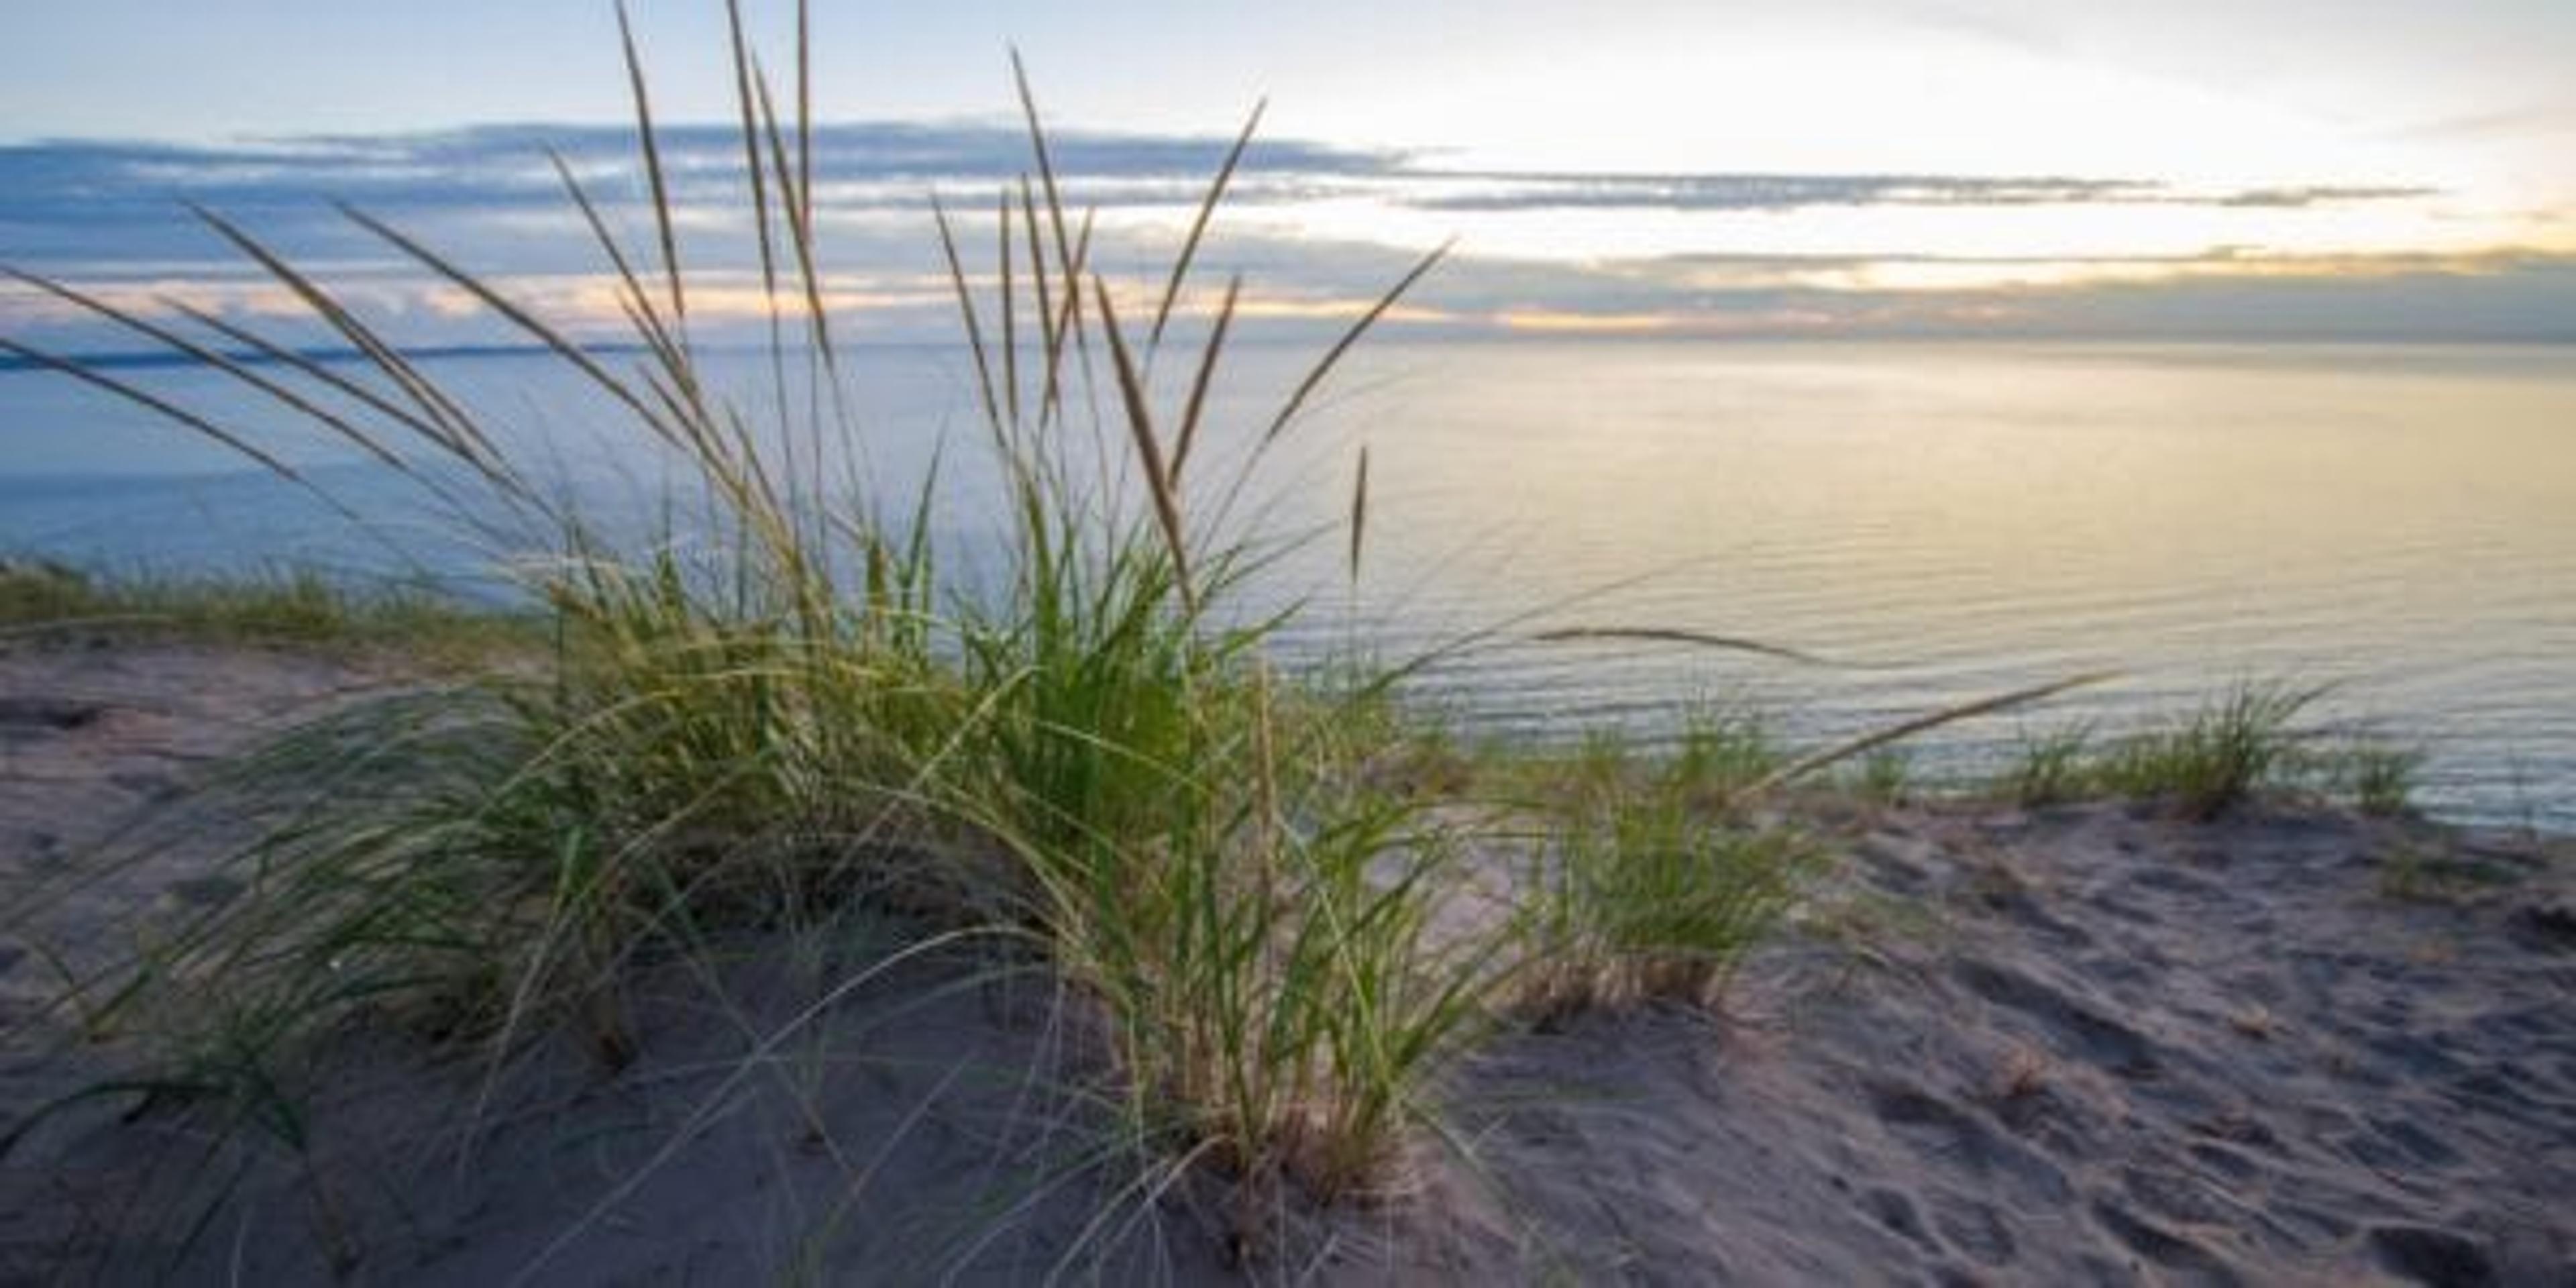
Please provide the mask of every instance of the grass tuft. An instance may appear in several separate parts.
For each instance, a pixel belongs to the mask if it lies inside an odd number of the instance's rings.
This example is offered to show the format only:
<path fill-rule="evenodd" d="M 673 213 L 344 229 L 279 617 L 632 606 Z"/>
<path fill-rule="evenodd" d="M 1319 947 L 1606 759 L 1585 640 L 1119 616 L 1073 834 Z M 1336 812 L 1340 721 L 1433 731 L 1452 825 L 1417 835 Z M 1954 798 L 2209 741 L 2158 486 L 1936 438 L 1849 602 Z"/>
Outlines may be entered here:
<path fill-rule="evenodd" d="M 559 159 L 555 172 L 616 287 L 635 362 L 613 361 L 415 234 L 348 207 L 349 223 L 550 355 L 677 472 L 657 530 L 613 540 L 504 445 L 515 443 L 312 271 L 214 211 L 199 217 L 361 360 L 349 366 L 213 364 L 286 423 L 361 445 L 483 540 L 517 531 L 513 610 L 495 615 L 396 592 L 362 595 L 301 575 L 271 583 L 101 582 L 44 568 L 0 574 L 0 622 L 141 622 L 290 642 L 512 639 L 525 652 L 470 678 L 344 711 L 270 746 L 223 787 L 264 833 L 225 865 L 245 891 L 94 985 L 85 1003 L 171 1034 L 175 1083 L 225 1086 L 273 1138 L 304 1153 L 293 1070 L 350 1027 L 390 1022 L 503 1063 L 540 1037 L 573 1034 L 612 1072 L 646 1050 L 626 992 L 652 964 L 707 961 L 713 943 L 890 908 L 922 932 L 814 989 L 832 998 L 930 946 L 970 938 L 1052 975 L 1067 1014 L 1100 1039 L 1120 1140 L 1153 1149 L 1131 1193 L 1151 1205 L 1173 1169 L 1209 1170 L 1233 1188 L 1236 1245 L 1257 1250 L 1286 1187 L 1323 1201 L 1393 1189 L 1459 1052 L 1508 1019 L 1666 1000 L 1708 1005 L 1795 900 L 1820 851 L 1794 829 L 1748 821 L 1764 792 L 1851 760 L 1878 796 L 1903 793 L 1902 736 L 2049 697 L 2092 676 L 1957 705 L 1794 759 L 1750 718 L 1698 711 L 1661 758 L 1599 733 L 1572 758 L 1489 772 L 1536 802 L 1458 810 L 1479 769 L 1399 708 L 1393 685 L 1428 662 L 1282 673 L 1271 649 L 1284 617 L 1250 614 L 1241 591 L 1287 541 L 1226 520 L 1332 371 L 1446 256 L 1430 251 L 1326 344 L 1274 411 L 1217 427 L 1211 393 L 1246 284 L 1231 278 L 1202 332 L 1189 324 L 1190 276 L 1261 115 L 1257 108 L 1218 167 L 1146 313 L 1091 269 L 1094 211 L 1070 209 L 1026 68 L 1011 60 L 1033 168 L 992 193 L 990 243 L 971 242 L 944 201 L 931 208 L 999 489 L 982 512 L 1008 516 L 998 578 L 934 545 L 930 533 L 964 529 L 929 476 L 908 497 L 860 487 L 870 446 L 847 407 L 818 246 L 803 8 L 788 121 L 729 0 L 725 54 L 734 89 L 750 255 L 686 246 L 690 263 L 760 265 L 770 389 L 746 404 L 712 379 L 691 336 L 691 289 L 640 50 L 618 10 L 652 240 L 636 247 Z M 2304 696 L 2262 690 L 2118 761 L 2118 781 L 2216 810 L 2266 778 Z M 185 333 L 40 278 L 29 281 L 186 354 L 224 345 L 291 355 L 288 332 L 192 313 Z M 1460 894 L 1534 819 L 1542 836 L 1503 915 L 1459 919 Z M 292 478 L 223 424 L 67 360 L 45 360 Z M 1819 665 L 1797 651 L 1695 632 L 1624 626 L 1541 638 L 1651 640 Z M 1365 451 L 1353 469 L 1346 564 L 1359 577 L 1372 497 Z M 1166 407 L 1151 365 L 1195 334 L 1185 398 Z M 728 1083 L 763 1071 L 764 1041 Z"/>
<path fill-rule="evenodd" d="M 1687 777 L 1675 775 L 1653 789 L 1588 795 L 1565 812 L 1532 862 L 1527 884 L 1537 895 L 1524 904 L 1526 955 L 1515 977 L 1514 1007 L 1544 1024 L 1580 1011 L 1662 1001 L 1704 1006 L 1715 1002 L 1747 953 L 1771 934 L 1791 905 L 1819 854 L 1810 841 L 1783 826 L 1755 826 L 1714 817 L 1691 803 Z"/>
<path fill-rule="evenodd" d="M 41 560 L 0 560 L 0 634 L 42 639 L 72 634 L 210 641 L 337 651 L 394 650 L 411 660 L 462 666 L 524 653 L 543 644 L 543 625 L 537 617 L 400 585 L 348 585 L 309 571 L 278 571 L 247 576 L 179 576 L 142 572 L 105 576 Z"/>
<path fill-rule="evenodd" d="M 2375 817 L 2404 817 L 2414 813 L 2413 796 L 2425 755 L 2422 749 L 2364 741 L 2344 749 L 2330 760 L 2331 768 L 2344 785 L 2355 808 Z"/>
<path fill-rule="evenodd" d="M 2303 739 L 2293 722 L 2322 693 L 2319 689 L 2293 687 L 2276 682 L 2245 682 L 2209 702 L 2180 724 L 2134 736 L 2107 748 L 2096 770 L 2105 786 L 2119 794 L 2170 799 L 2190 819 L 2208 820 L 2277 782 Z"/>
<path fill-rule="evenodd" d="M 2093 728 L 2088 724 L 2078 724 L 2036 736 L 2025 733 L 2018 755 L 2006 777 L 2006 791 L 2014 801 L 2029 809 L 2068 802 L 2089 793 L 2092 786 L 2088 754 L 2092 749 Z"/>

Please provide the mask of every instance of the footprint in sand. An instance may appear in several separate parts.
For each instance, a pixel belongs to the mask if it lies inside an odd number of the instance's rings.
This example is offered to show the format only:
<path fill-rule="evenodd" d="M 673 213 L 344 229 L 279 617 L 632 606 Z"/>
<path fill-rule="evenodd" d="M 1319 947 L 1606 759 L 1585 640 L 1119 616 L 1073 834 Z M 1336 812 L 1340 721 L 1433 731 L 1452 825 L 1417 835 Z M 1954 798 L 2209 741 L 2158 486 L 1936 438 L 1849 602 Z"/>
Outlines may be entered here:
<path fill-rule="evenodd" d="M 2453 1231 L 2414 1225 L 2384 1225 L 2371 1229 L 2367 1240 L 2383 1266 L 2390 1271 L 2434 1288 L 2478 1288 L 2498 1281 L 2494 1266 L 2480 1243 Z"/>
<path fill-rule="evenodd" d="M 99 704 L 38 696 L 0 695 L 0 741 L 22 742 L 70 732 L 94 723 L 106 710 Z"/>
<path fill-rule="evenodd" d="M 2118 1204 L 2096 1199 L 2089 1207 L 2097 1223 L 2121 1243 L 2163 1272 L 2166 1283 L 2235 1286 L 2246 1282 L 2242 1274 L 2221 1257 L 2191 1239 L 2140 1218 Z"/>
<path fill-rule="evenodd" d="M 1992 1004 L 2023 1013 L 2040 1022 L 2068 1053 L 2130 1079 L 2152 1078 L 2161 1068 L 2153 1044 L 2137 1031 L 2090 1010 L 2060 992 L 2024 974 L 1968 957 L 1957 962 L 1952 971 L 1962 984 Z"/>

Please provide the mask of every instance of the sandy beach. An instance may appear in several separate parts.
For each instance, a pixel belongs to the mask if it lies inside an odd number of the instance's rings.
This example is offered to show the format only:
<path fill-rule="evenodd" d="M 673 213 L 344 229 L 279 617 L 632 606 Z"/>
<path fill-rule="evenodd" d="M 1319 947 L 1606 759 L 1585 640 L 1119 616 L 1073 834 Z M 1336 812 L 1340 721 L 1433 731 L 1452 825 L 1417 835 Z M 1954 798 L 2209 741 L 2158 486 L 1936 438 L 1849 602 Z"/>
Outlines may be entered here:
<path fill-rule="evenodd" d="M 13 432 L 0 472 L 0 1288 L 23 1285 L 2326 1285 L 2576 1287 L 2576 275 L 2576 5 L 2477 0 L 2339 23 L 2315 5 L 1484 6 L 1170 6 L 300 5 L 32 6 L 0 25 L 0 422 Z"/>
<path fill-rule="evenodd" d="M 1105 1145 L 1097 1045 L 1040 970 L 998 971 L 967 950 L 874 966 L 904 926 L 863 909 L 793 933 L 744 928 L 718 957 L 647 964 L 634 978 L 638 1055 L 612 1073 L 567 1042 L 535 1041 L 500 1064 L 402 1031 L 352 1033 L 331 1052 L 290 1132 L 223 1130 L 210 1108 L 169 1093 L 103 1095 L 41 1118 L 0 1167 L 0 1281 L 327 1283 L 1024 1282 L 1054 1276 L 1121 1282 L 2276 1283 L 2570 1284 L 2576 1270 L 2576 893 L 2564 841 L 2261 807 L 2195 825 L 2125 802 L 2058 807 L 1814 805 L 1834 863 L 1787 938 L 1755 959 L 1719 1013 L 1658 1007 L 1497 1036 L 1441 1087 L 1449 1139 L 1419 1142 L 1395 1191 L 1319 1209 L 1276 1193 L 1276 1242 L 1244 1250 L 1222 1188 L 1129 1146 Z M 101 642 L 12 646 L 0 659 L 0 875 L 15 913 L 0 964 L 8 1030 L 0 1109 L 14 1134 L 41 1105 L 112 1075 L 137 1051 L 50 1005 L 60 974 L 107 967 L 146 925 L 238 892 L 204 866 L 239 825 L 206 815 L 191 787 L 266 732 L 399 682 L 391 667 L 257 649 Z"/>

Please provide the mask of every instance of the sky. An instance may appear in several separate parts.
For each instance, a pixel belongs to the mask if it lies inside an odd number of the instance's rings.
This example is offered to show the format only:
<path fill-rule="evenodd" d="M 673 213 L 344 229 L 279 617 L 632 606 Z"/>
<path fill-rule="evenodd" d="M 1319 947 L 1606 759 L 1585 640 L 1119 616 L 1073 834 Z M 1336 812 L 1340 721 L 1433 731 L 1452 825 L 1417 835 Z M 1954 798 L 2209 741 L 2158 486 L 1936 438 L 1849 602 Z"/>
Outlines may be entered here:
<path fill-rule="evenodd" d="M 978 213 L 1030 160 L 1014 125 L 1007 50 L 1025 54 L 1077 201 L 1100 209 L 1101 265 L 1121 288 L 1151 286 L 1244 113 L 1266 97 L 1263 127 L 1207 254 L 1208 280 L 1242 270 L 1258 317 L 1288 323 L 1355 311 L 1425 249 L 1456 238 L 1456 256 L 1408 302 L 1401 324 L 1466 333 L 2576 340 L 2576 4 L 2565 0 L 1805 0 L 1487 0 L 1474 6 L 1405 0 L 816 3 L 812 10 L 820 240 L 845 334 L 920 339 L 954 328 L 926 198 L 931 189 Z M 190 200 L 226 212 L 428 342 L 491 339 L 493 324 L 333 213 L 344 199 L 409 229 L 576 329 L 615 332 L 614 302 L 543 158 L 552 145 L 610 199 L 639 191 L 614 9 L 604 0 L 448 0 L 441 4 L 0 0 L 0 261 L 145 309 L 172 297 L 251 318 L 289 309 L 183 208 Z M 633 0 L 634 27 L 672 143 L 690 261 L 722 287 L 752 280 L 721 2 Z M 0 283 L 0 335 L 69 347 L 114 339 L 39 291 Z M 745 0 L 752 34 L 783 88 L 793 82 L 793 4 Z M 752 325 L 758 292 L 714 290 L 704 326 Z M 961 215 L 971 246 L 990 242 L 990 216 Z"/>

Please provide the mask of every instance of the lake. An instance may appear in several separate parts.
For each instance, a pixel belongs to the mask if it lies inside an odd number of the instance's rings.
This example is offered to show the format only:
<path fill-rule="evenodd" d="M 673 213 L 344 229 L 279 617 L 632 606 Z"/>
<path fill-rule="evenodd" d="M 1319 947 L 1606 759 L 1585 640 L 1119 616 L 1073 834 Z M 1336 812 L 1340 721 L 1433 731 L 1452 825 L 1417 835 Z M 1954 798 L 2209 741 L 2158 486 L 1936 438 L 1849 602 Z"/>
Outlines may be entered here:
<path fill-rule="evenodd" d="M 2253 678 L 2332 685 L 2318 719 L 2365 726 L 2429 752 L 2420 799 L 2456 820 L 2576 831 L 2576 350 L 2568 347 L 1399 341 L 1364 346 L 1269 460 L 1232 518 L 1315 538 L 1277 563 L 1252 602 L 1310 604 L 1281 646 L 1302 653 L 1358 647 L 1392 659 L 1493 630 L 1428 673 L 1420 690 L 1472 727 L 1547 737 L 1610 722 L 1652 739 L 1695 703 L 1752 707 L 1798 741 L 1837 737 L 1969 697 L 2101 668 L 2120 678 L 2029 712 L 1942 732 L 1914 754 L 1929 778 L 1981 773 L 2031 734 L 2087 719 L 2113 728 Z M 343 570 L 386 567 L 383 549 L 206 444 L 56 376 L 0 372 L 0 549 L 163 570 L 301 561 Z M 920 478 L 943 440 L 941 487 L 954 496 L 939 540 L 969 557 L 988 542 L 991 486 L 967 365 L 944 347 L 856 350 L 847 383 L 873 486 L 897 494 Z M 531 355 L 436 360 L 431 367 L 602 512 L 650 510 L 661 467 L 547 359 Z M 131 372 L 273 443 L 371 514 L 402 515 L 387 477 L 342 448 L 286 434 L 207 371 Z M 1313 349 L 1250 344 L 1235 350 L 1192 505 L 1212 522 L 1222 477 Z M 1825 667 L 1674 645 L 1535 642 L 1533 632 L 1562 626 L 1652 627 L 1750 638 L 1828 659 Z M 1368 540 L 1357 585 L 1347 578 L 1344 519 L 1358 444 L 1371 456 Z M 715 360 L 755 403 L 771 377 L 765 360 L 734 354 Z M 433 520 L 394 519 L 400 545 L 441 532 Z M 1176 386 L 1187 364 L 1170 360 L 1157 384 Z"/>

